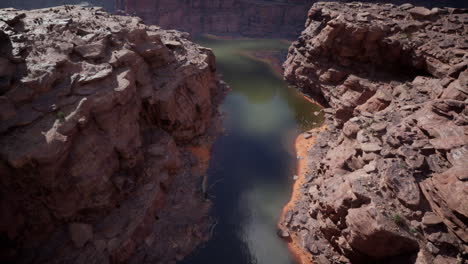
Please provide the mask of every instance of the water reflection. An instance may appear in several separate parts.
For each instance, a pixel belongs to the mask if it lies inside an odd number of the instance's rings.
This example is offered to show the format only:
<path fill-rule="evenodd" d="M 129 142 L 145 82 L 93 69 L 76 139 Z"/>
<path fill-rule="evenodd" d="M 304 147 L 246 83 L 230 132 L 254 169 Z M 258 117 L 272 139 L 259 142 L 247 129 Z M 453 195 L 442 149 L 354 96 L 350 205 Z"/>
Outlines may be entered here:
<path fill-rule="evenodd" d="M 213 263 L 234 264 L 258 263 L 263 264 L 283 264 L 294 263 L 284 243 L 276 235 L 276 223 L 283 206 L 289 198 L 295 162 L 295 154 L 292 149 L 294 139 L 298 132 L 313 127 L 318 118 L 313 113 L 319 109 L 308 102 L 293 89 L 287 87 L 281 79 L 273 73 L 268 65 L 245 55 L 245 52 L 260 50 L 287 50 L 288 44 L 279 40 L 221 40 L 206 38 L 196 40 L 203 45 L 214 49 L 216 56 L 219 70 L 232 89 L 222 106 L 226 116 L 224 123 L 226 134 L 220 137 L 215 144 L 208 172 L 211 185 L 210 194 L 214 202 L 212 213 L 218 222 L 214 230 L 212 239 L 185 260 L 183 264 L 209 264 Z"/>

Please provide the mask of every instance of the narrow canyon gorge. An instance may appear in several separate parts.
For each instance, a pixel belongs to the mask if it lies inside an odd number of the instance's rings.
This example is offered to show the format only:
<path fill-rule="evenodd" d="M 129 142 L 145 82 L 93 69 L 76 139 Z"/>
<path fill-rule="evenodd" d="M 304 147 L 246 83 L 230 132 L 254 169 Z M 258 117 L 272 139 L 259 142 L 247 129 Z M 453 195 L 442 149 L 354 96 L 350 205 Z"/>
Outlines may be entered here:
<path fill-rule="evenodd" d="M 413 0 L 319 2 L 314 0 L 5 0 L 0 3 L 0 263 L 30 263 L 291 264 L 468 264 L 468 4 L 457 0 L 429 1 Z"/>

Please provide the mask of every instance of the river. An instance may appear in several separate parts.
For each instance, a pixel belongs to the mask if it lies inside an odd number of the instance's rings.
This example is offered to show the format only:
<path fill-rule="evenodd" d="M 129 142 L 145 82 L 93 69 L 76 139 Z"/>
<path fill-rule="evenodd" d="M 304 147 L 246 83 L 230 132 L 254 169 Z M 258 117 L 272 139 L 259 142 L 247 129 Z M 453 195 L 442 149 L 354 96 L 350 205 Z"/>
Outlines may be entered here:
<path fill-rule="evenodd" d="M 285 53 L 289 45 L 286 41 L 270 39 L 222 39 L 211 37 L 205 37 L 194 40 L 200 44 L 213 49 L 217 59 L 218 70 L 232 89 L 221 107 L 224 114 L 224 132 L 214 144 L 208 173 L 209 181 L 209 197 L 213 201 L 212 216 L 216 222 L 210 241 L 203 245 L 181 263 L 186 264 L 284 264 L 295 263 L 287 248 L 286 243 L 276 236 L 276 226 L 282 208 L 289 199 L 295 169 L 296 157 L 293 146 L 295 139 L 299 133 L 319 125 L 322 117 L 313 114 L 321 109 L 307 100 L 295 89 L 287 86 L 277 72 L 266 62 L 253 58 L 251 54 L 257 52 L 272 51 Z"/>

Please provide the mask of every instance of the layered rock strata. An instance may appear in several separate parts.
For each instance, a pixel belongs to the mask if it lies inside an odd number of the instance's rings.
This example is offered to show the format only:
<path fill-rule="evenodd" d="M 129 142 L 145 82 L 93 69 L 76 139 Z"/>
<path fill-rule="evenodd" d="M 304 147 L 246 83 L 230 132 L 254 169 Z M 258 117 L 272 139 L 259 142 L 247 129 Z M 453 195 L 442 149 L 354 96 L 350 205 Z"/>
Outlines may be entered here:
<path fill-rule="evenodd" d="M 294 39 L 298 37 L 304 26 L 308 9 L 317 0 L 187 0 L 115 0 L 115 8 L 128 14 L 140 16 L 147 23 L 156 24 L 166 28 L 171 28 L 186 31 L 192 34 L 201 34 L 210 33 L 219 35 L 257 37 L 277 37 Z M 403 3 L 409 2 L 435 6 L 461 7 L 466 5 L 457 0 L 439 0 L 435 1 L 419 0 L 391 0 L 383 2 Z M 373 0 L 369 0 L 366 2 L 380 2 Z M 344 0 L 340 2 L 352 2 L 349 0 Z"/>
<path fill-rule="evenodd" d="M 192 0 L 188 1 L 182 0 L 116 0 L 116 9 L 125 11 L 126 13 L 141 16 L 146 23 L 157 24 L 163 27 L 179 29 L 194 34 L 208 33 L 233 36 L 240 35 L 254 37 L 263 37 L 270 36 L 296 38 L 302 30 L 309 5 L 314 1 L 307 0 L 266 1 L 262 0 L 218 0 L 212 1 L 200 0 Z"/>
<path fill-rule="evenodd" d="M 224 86 L 217 77 L 214 55 L 211 51 L 190 42 L 187 34 L 144 25 L 139 18 L 111 16 L 99 9 L 71 6 L 29 11 L 10 9 L 0 10 L 0 218 L 1 263 L 174 263 L 184 257 L 201 241 L 207 238 L 206 231 L 210 223 L 206 214 L 210 204 L 204 200 L 200 190 L 202 174 L 207 165 L 207 154 L 217 129 L 217 107 L 224 93 Z"/>
<path fill-rule="evenodd" d="M 465 263 L 468 249 L 468 181 L 468 9 L 414 7 L 410 4 L 403 5 L 354 3 L 346 4 L 330 2 L 314 4 L 308 15 L 306 27 L 301 36 L 290 48 L 288 58 L 284 65 L 286 79 L 297 86 L 305 93 L 323 98 L 330 107 L 325 109 L 327 131 L 314 133 L 316 144 L 302 158 L 307 167 L 298 197 L 285 213 L 281 222 L 282 234 L 291 235 L 295 243 L 318 263 Z"/>

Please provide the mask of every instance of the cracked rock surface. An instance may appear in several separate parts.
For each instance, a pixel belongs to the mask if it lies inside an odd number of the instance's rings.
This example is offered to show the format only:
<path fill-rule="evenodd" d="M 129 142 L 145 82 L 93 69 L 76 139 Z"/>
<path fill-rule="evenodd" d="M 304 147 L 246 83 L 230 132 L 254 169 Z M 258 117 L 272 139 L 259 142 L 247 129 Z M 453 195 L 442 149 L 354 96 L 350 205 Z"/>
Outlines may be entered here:
<path fill-rule="evenodd" d="M 203 172 L 195 173 L 205 166 L 207 161 L 190 152 L 191 148 L 209 148 L 217 131 L 218 107 L 226 87 L 217 77 L 213 52 L 188 41 L 188 34 L 145 25 L 136 17 L 111 16 L 100 9 L 74 6 L 59 7 L 27 11 L 0 8 L 0 240 L 1 245 L 0 258 L 2 263 L 156 263 L 172 263 L 186 255 L 201 241 L 207 239 L 206 231 L 210 223 L 206 213 L 210 205 L 198 191 Z"/>
<path fill-rule="evenodd" d="M 286 213 L 281 225 L 299 238 L 302 249 L 313 257 L 316 263 L 450 263 L 462 263 L 467 258 L 468 242 L 468 181 L 468 9 L 416 7 L 410 4 L 403 5 L 358 3 L 345 4 L 330 2 L 314 4 L 308 15 L 306 27 L 301 36 L 290 48 L 288 58 L 284 65 L 286 79 L 307 94 L 322 98 L 330 108 L 325 109 L 327 130 L 317 134 L 317 143 L 306 158 L 309 172 L 293 209 Z"/>

